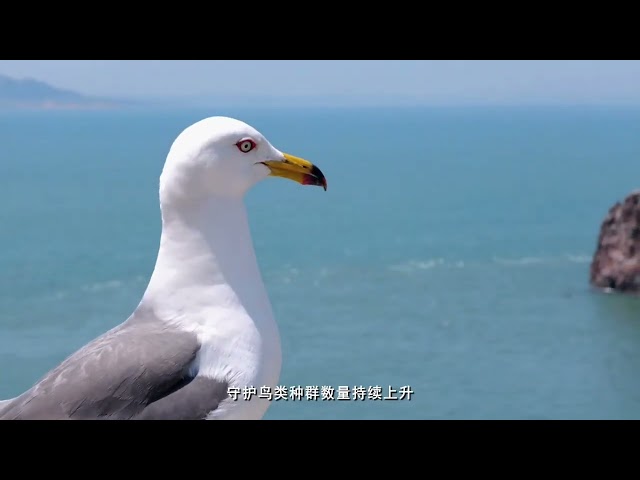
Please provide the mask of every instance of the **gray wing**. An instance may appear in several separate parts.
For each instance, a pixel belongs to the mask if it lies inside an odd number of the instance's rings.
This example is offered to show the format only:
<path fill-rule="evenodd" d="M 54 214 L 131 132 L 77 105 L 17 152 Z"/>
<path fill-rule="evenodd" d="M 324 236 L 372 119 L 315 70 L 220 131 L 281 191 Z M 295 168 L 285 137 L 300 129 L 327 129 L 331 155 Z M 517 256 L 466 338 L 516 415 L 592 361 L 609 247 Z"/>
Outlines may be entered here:
<path fill-rule="evenodd" d="M 193 334 L 171 329 L 139 313 L 126 322 L 101 336 L 72 355 L 25 393 L 3 404 L 0 408 L 0 419 L 204 419 L 227 395 L 227 384 L 201 376 L 189 371 L 199 349 L 199 343 Z"/>

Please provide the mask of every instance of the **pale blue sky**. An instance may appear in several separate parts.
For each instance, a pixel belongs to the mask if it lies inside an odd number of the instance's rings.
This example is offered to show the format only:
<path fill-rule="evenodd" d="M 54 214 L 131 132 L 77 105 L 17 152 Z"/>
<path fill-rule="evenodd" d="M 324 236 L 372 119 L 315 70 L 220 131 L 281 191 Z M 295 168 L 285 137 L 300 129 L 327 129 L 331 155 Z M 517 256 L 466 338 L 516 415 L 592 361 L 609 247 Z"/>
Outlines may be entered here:
<path fill-rule="evenodd" d="M 43 80 L 56 86 L 94 95 L 127 97 L 154 96 L 239 94 L 285 96 L 333 95 L 348 96 L 400 97 L 437 104 L 496 103 L 500 104 L 571 103 L 589 104 L 628 103 L 640 104 L 640 65 L 639 61 L 495 60 L 462 61 L 426 60 L 399 61 L 395 60 L 366 61 L 350 60 L 259 61 L 131 60 L 22 60 L 0 60 L 0 73 L 18 77 L 28 76 Z"/>

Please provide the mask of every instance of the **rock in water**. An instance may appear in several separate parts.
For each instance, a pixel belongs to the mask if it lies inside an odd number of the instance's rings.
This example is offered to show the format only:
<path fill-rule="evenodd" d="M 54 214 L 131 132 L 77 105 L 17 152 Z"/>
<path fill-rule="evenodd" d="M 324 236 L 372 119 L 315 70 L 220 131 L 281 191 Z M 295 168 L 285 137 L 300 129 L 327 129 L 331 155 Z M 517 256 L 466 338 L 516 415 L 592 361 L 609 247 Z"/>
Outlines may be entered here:
<path fill-rule="evenodd" d="M 619 292 L 640 294 L 640 191 L 636 191 L 627 196 L 622 203 L 618 202 L 611 207 L 601 226 L 597 247 L 591 264 L 590 275 L 590 284 L 596 288 L 609 289 Z"/>

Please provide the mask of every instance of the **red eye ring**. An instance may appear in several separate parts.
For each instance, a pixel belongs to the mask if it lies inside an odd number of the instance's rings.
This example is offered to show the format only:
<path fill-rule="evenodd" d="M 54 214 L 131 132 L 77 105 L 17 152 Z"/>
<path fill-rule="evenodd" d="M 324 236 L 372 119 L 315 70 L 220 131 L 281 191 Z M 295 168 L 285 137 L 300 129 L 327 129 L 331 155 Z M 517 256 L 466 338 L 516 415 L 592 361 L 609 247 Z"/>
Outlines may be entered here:
<path fill-rule="evenodd" d="M 251 139 L 243 139 L 236 143 L 237 148 L 243 153 L 247 153 L 251 151 L 256 147 L 256 143 Z"/>

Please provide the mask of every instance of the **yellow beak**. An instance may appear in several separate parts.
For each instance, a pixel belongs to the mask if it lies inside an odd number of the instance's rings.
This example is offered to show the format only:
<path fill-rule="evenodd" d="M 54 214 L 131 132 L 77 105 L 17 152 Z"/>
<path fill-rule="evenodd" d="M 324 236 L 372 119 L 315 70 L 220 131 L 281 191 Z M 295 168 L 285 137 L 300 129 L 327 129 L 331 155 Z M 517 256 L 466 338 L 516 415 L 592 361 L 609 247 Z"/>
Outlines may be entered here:
<path fill-rule="evenodd" d="M 270 176 L 286 178 L 297 182 L 303 185 L 307 185 L 322 186 L 326 192 L 327 188 L 327 182 L 321 170 L 310 162 L 304 159 L 290 155 L 285 153 L 283 160 L 276 160 L 261 162 L 270 169 Z"/>

